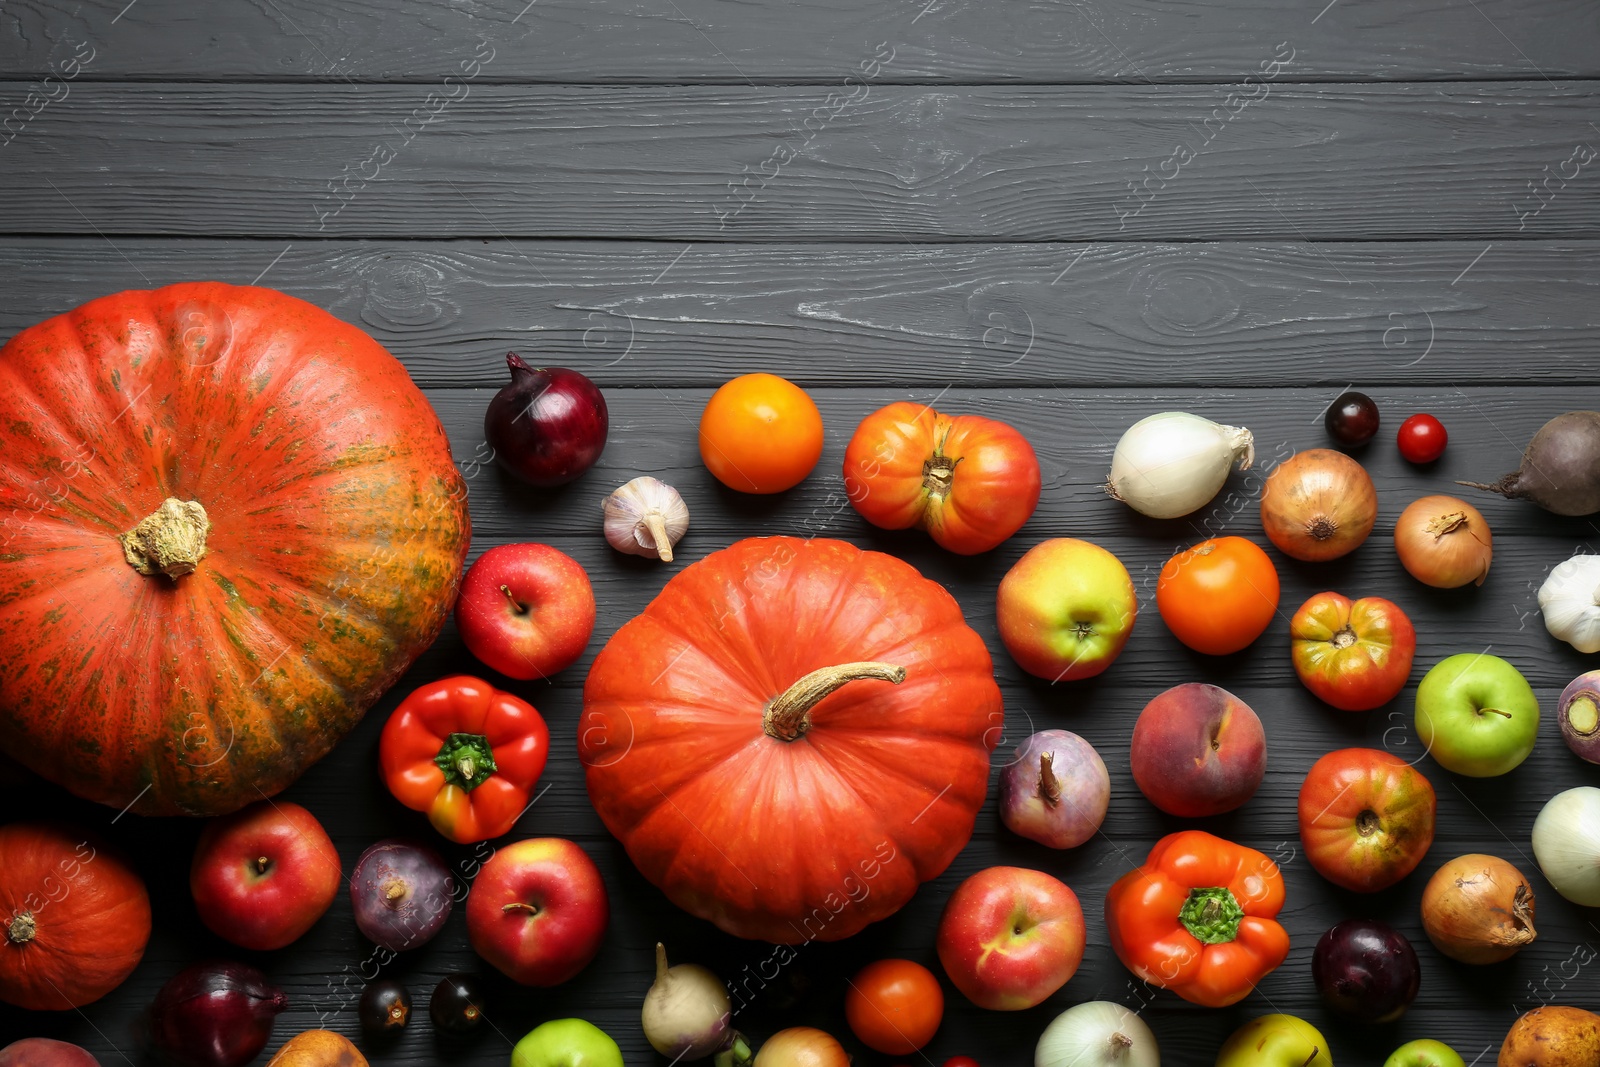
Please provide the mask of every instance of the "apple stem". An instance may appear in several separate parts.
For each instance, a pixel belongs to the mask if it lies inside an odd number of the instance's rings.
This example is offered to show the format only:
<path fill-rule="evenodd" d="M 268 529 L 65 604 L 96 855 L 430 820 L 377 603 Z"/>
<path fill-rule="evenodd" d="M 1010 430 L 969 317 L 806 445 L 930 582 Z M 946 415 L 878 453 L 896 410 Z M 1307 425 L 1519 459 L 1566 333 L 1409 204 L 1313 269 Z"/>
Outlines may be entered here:
<path fill-rule="evenodd" d="M 656 978 L 658 981 L 664 977 L 669 969 L 666 951 L 663 943 L 658 942 L 655 949 L 656 971 Z"/>
<path fill-rule="evenodd" d="M 834 691 L 854 680 L 873 679 L 899 684 L 906 679 L 906 669 L 890 663 L 862 661 L 821 668 L 802 677 L 769 704 L 764 715 L 763 728 L 768 736 L 787 742 L 796 740 L 807 732 L 811 725 L 809 714 L 814 707 Z"/>
<path fill-rule="evenodd" d="M 1303 1063 L 1302 1067 L 1307 1067 L 1315 1061 L 1321 1053 L 1320 1047 L 1314 1047 L 1311 1056 Z"/>
<path fill-rule="evenodd" d="M 1491 708 L 1483 708 L 1479 710 L 1479 714 L 1492 714 L 1499 715 L 1508 719 L 1513 717 L 1512 713 L 1503 710 Z"/>
<path fill-rule="evenodd" d="M 259 875 L 264 875 L 270 867 L 271 863 L 269 858 L 265 856 L 258 856 L 254 862 L 255 873 Z"/>
<path fill-rule="evenodd" d="M 528 607 L 518 601 L 507 585 L 503 584 L 498 588 L 507 598 L 518 615 L 524 615 L 528 613 Z"/>
<path fill-rule="evenodd" d="M 515 911 L 525 911 L 532 915 L 538 915 L 540 911 L 539 906 L 516 901 L 504 905 L 502 910 L 507 913 Z"/>
<path fill-rule="evenodd" d="M 659 511 L 651 510 L 643 516 L 642 521 L 650 532 L 657 554 L 662 562 L 673 562 L 673 547 L 671 539 L 667 531 L 663 517 Z"/>
<path fill-rule="evenodd" d="M 1053 807 L 1059 805 L 1061 798 L 1061 790 L 1059 782 L 1053 771 L 1053 753 L 1045 752 L 1040 754 L 1039 783 L 1039 795 L 1047 805 Z"/>

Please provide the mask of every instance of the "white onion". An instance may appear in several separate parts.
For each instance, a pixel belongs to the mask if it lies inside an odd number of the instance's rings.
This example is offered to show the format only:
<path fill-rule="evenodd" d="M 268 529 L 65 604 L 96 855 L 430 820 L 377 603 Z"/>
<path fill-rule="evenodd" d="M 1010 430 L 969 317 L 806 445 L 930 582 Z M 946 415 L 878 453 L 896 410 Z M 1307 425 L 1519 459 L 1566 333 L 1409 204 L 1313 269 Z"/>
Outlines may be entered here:
<path fill-rule="evenodd" d="M 1131 1009 L 1113 1002 L 1095 1001 L 1080 1004 L 1062 1013 L 1042 1033 L 1035 1051 L 1035 1067 L 1159 1067 L 1160 1057 L 1156 1039 L 1146 1024 Z"/>
<path fill-rule="evenodd" d="M 1196 415 L 1179 412 L 1166 412 L 1144 418 L 1125 431 L 1115 450 L 1106 492 L 1143 514 L 1155 518 L 1174 518 L 1190 514 L 1214 498 L 1225 482 L 1236 459 L 1241 470 L 1248 470 L 1254 461 L 1253 435 L 1245 428 L 1221 425 Z"/>
<path fill-rule="evenodd" d="M 1533 827 L 1532 844 L 1536 860 L 1546 877 L 1559 894 L 1571 902 L 1588 907 L 1600 907 L 1600 788 L 1584 786 L 1570 789 L 1556 795 L 1544 806 Z"/>
<path fill-rule="evenodd" d="M 1550 573 L 1538 592 L 1538 600 L 1547 629 L 1552 635 L 1584 653 L 1600 652 L 1600 555 L 1577 555 L 1558 565 Z"/>

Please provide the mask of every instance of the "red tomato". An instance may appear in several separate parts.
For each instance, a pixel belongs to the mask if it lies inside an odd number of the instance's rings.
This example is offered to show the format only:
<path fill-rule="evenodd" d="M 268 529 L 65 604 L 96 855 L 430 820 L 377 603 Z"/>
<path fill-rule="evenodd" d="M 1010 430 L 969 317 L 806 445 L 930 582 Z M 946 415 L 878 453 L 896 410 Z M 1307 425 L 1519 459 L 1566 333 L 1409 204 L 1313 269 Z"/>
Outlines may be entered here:
<path fill-rule="evenodd" d="M 1442 423 L 1436 418 L 1427 414 L 1415 414 L 1406 419 L 1401 425 L 1397 434 L 1397 443 L 1402 456 L 1411 463 L 1421 464 L 1432 462 L 1441 456 L 1447 445 L 1448 435 Z"/>
<path fill-rule="evenodd" d="M 1309 598 L 1290 621 L 1293 665 L 1302 683 L 1321 700 L 1345 711 L 1367 711 L 1381 706 L 1399 694 L 1409 678 L 1416 646 L 1414 625 L 1398 606 L 1383 598 L 1371 597 L 1353 601 L 1334 592 L 1324 592 Z"/>
<path fill-rule="evenodd" d="M 1223 655 L 1242 650 L 1260 636 L 1276 613 L 1281 588 L 1276 569 L 1263 549 L 1245 538 L 1231 536 L 1207 540 L 1173 556 L 1162 569 L 1157 584 L 1157 607 L 1162 618 L 1174 635 L 1187 646 L 1204 654 Z"/>
<path fill-rule="evenodd" d="M 975 416 L 946 416 L 920 404 L 898 401 L 866 417 L 858 427 L 847 448 L 843 467 L 847 495 L 855 509 L 871 524 L 886 529 L 924 528 L 943 548 L 965 556 L 990 550 L 1017 531 L 1032 514 L 1040 496 L 1041 476 L 1036 454 L 1023 436 L 1007 424 Z"/>
<path fill-rule="evenodd" d="M 870 1048 L 891 1055 L 905 1055 L 919 1050 L 933 1037 L 941 1022 L 944 1004 L 942 990 L 937 979 L 927 968 L 909 960 L 889 959 L 869 964 L 851 981 L 845 1002 L 846 1019 L 855 1035 Z"/>
<path fill-rule="evenodd" d="M 699 446 L 702 459 L 712 474 L 729 487 L 746 493 L 769 494 L 787 490 L 802 481 L 816 465 L 823 447 L 823 422 L 814 401 L 801 389 L 785 379 L 767 373 L 754 373 L 735 378 L 718 388 L 706 405 L 699 426 Z"/>
<path fill-rule="evenodd" d="M 1324 877 L 1335 884 L 1357 892 L 1374 892 L 1390 887 L 1411 873 L 1420 863 L 1433 842 L 1437 802 L 1433 787 L 1418 770 L 1388 752 L 1364 748 L 1350 748 L 1327 753 L 1313 765 L 1300 790 L 1298 805 L 1300 836 L 1309 862 Z"/>

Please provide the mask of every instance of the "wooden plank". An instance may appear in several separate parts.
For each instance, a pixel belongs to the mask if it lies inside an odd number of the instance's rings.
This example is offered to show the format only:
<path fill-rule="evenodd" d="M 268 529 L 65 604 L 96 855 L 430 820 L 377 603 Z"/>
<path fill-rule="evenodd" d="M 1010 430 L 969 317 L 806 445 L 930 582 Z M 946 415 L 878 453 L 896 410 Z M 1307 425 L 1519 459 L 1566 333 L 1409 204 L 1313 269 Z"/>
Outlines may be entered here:
<path fill-rule="evenodd" d="M 48 74 L 84 42 L 95 49 L 84 78 L 439 80 L 487 40 L 496 51 L 483 77 L 546 82 L 838 82 L 885 40 L 895 52 L 880 81 L 1231 81 L 1249 72 L 1282 41 L 1294 43 L 1298 77 L 1367 79 L 1595 76 L 1600 28 L 1584 0 L 1480 0 L 1471 8 L 1447 10 L 1421 0 L 1288 5 L 1268 0 L 1237 0 L 1226 5 L 1195 5 L 1176 0 L 1103 0 L 1094 4 L 1037 4 L 1008 9 L 1003 19 L 981 4 L 918 0 L 801 0 L 791 4 L 731 5 L 710 0 L 542 0 L 440 5 L 413 0 L 264 0 L 199 7 L 176 0 L 144 0 L 124 11 L 126 0 L 69 5 L 38 0 L 8 4 L 4 16 L 5 69 L 31 78 Z"/>
<path fill-rule="evenodd" d="M 1497 244 L 1486 255 L 1480 242 L 1304 244 L 769 245 L 588 242 L 162 240 L 92 237 L 15 239 L 0 243 L 0 275 L 9 281 L 0 309 L 0 339 L 102 293 L 200 278 L 275 286 L 317 304 L 374 334 L 428 387 L 499 387 L 507 349 L 582 369 L 606 387 L 650 382 L 665 387 L 714 385 L 756 366 L 809 385 L 975 384 L 1125 386 L 1146 382 L 1243 386 L 1322 382 L 1466 384 L 1498 380 L 1594 385 L 1600 378 L 1600 324 L 1589 311 L 1600 299 L 1600 246 L 1589 243 L 1528 241 Z"/>
<path fill-rule="evenodd" d="M 427 85 L 206 85 L 84 84 L 28 122 L 0 154 L 0 176 L 9 191 L 5 233 L 454 237 L 582 236 L 693 240 L 1109 240 L 1470 238 L 1488 242 L 1600 235 L 1600 185 L 1593 181 L 1597 88 L 1541 82 L 1320 87 L 1260 82 L 1242 93 L 1224 86 L 873 88 L 622 88 L 485 86 L 454 104 Z M 24 99 L 8 86 L 0 113 Z"/>

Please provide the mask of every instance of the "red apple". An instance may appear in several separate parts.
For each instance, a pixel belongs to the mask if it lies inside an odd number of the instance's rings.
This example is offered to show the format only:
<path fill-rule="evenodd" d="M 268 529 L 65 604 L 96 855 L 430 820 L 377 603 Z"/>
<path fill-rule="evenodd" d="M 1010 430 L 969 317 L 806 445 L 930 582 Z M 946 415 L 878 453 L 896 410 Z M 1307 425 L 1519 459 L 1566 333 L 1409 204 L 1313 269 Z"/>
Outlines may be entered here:
<path fill-rule="evenodd" d="M 1252 797 L 1263 779 L 1266 766 L 1266 741 L 1260 719 L 1241 699 L 1218 687 L 1202 683 L 1187 683 L 1169 689 L 1149 702 L 1139 717 L 1133 733 L 1130 755 L 1133 778 L 1150 802 L 1168 814 L 1183 817 L 1202 817 L 1237 809 Z"/>
<path fill-rule="evenodd" d="M 1081 963 L 1085 947 L 1084 917 L 1077 897 L 1067 885 L 1048 875 L 1031 869 L 997 866 L 980 871 L 964 881 L 948 899 L 937 933 L 937 952 L 954 986 L 979 1007 L 995 1010 L 1021 1010 L 1033 1007 L 1051 996 L 1072 977 Z"/>
<path fill-rule="evenodd" d="M 319 821 L 306 809 L 289 801 L 261 801 L 237 812 L 211 820 L 201 833 L 191 865 L 190 886 L 201 921 L 219 936 L 239 946 L 257 951 L 281 948 L 298 939 L 329 909 L 343 880 L 338 853 Z"/>
<path fill-rule="evenodd" d="M 470 944 L 481 957 L 520 984 L 541 987 L 555 986 L 572 978 L 588 964 L 598 952 L 609 918 L 608 896 L 597 866 L 577 844 L 561 838 L 525 839 L 500 849 L 481 867 L 465 906 Z"/>
<path fill-rule="evenodd" d="M 541 544 L 523 543 L 494 547 L 483 553 L 465 575 L 456 608 L 456 622 L 465 645 L 481 662 L 509 677 L 524 680 L 549 676 L 571 665 L 587 647 L 595 624 L 596 605 L 589 578 L 580 564 L 555 548 Z"/>

